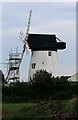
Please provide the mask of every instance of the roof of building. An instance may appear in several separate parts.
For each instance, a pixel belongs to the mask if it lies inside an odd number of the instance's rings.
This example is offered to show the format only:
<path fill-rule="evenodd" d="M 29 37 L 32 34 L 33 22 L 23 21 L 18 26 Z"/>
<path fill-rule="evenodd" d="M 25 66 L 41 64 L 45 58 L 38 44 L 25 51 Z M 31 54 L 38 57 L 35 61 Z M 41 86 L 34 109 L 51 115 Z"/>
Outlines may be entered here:
<path fill-rule="evenodd" d="M 28 41 L 28 42 L 30 49 L 35 50 L 52 50 L 57 51 L 58 49 L 62 49 L 61 50 L 66 48 L 66 42 L 57 42 L 56 37 L 56 35 L 44 34 L 29 34 Z"/>
<path fill-rule="evenodd" d="M 75 82 L 73 81 L 78 81 L 78 73 L 77 73 L 73 75 L 69 78 L 68 77 L 68 81 Z"/>

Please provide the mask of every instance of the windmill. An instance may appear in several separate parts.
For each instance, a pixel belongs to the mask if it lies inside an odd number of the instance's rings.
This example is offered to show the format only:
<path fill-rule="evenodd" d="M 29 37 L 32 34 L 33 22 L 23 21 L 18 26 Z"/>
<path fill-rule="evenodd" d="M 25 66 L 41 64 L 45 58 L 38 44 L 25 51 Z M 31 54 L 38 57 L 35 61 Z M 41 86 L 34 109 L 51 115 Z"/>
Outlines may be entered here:
<path fill-rule="evenodd" d="M 32 52 L 30 63 L 29 71 L 29 75 L 28 79 L 32 79 L 33 78 L 33 74 L 38 70 L 43 69 L 50 73 L 53 73 L 51 74 L 55 77 L 59 76 L 58 60 L 57 55 L 58 50 L 62 50 L 66 48 L 66 42 L 61 41 L 55 34 L 50 34 L 52 35 L 48 34 L 29 34 L 28 39 L 28 43 L 30 48 Z"/>
<path fill-rule="evenodd" d="M 20 35 L 20 36 L 24 44 L 23 48 L 22 57 L 23 59 L 23 57 L 25 50 L 25 48 L 28 53 L 30 48 L 31 50 L 31 54 L 32 52 L 31 56 L 29 70 L 28 76 L 28 80 L 30 80 L 33 76 L 34 73 L 38 70 L 43 69 L 47 71 L 52 73 L 55 77 L 59 75 L 58 72 L 59 74 L 58 67 L 57 52 L 58 50 L 62 50 L 66 48 L 66 42 L 61 42 L 63 41 L 58 38 L 58 36 L 57 38 L 55 34 L 50 34 L 52 35 L 48 34 L 29 34 L 29 29 L 30 25 L 31 15 L 32 11 L 30 10 L 29 20 L 28 21 L 28 25 L 26 33 L 26 36 L 21 30 Z M 22 61 L 22 59 L 20 60 Z"/>

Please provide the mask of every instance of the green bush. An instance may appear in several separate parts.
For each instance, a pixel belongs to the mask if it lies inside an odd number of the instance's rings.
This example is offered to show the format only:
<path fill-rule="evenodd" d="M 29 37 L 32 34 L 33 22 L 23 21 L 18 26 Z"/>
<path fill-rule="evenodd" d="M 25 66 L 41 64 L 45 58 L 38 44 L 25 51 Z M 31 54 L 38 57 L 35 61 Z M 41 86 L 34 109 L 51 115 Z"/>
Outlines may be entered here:
<path fill-rule="evenodd" d="M 62 76 L 63 77 L 56 77 L 58 78 L 53 77 L 51 73 L 49 73 L 45 70 L 39 70 L 33 75 L 33 79 L 32 79 L 28 82 L 17 82 L 10 85 L 9 87 L 3 86 L 2 91 L 2 95 L 3 101 L 8 102 L 23 102 L 32 101 L 47 100 L 51 98 L 54 99 L 64 99 L 71 98 L 73 94 L 78 94 L 78 84 L 72 84 L 69 82 L 68 82 L 66 78 Z"/>

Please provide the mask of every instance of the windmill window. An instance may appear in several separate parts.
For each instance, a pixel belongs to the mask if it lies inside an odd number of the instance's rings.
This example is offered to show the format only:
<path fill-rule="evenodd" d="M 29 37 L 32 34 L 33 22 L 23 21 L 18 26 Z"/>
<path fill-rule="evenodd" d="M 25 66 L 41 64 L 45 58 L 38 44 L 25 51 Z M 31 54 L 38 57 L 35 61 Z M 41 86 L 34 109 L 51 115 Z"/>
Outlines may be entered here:
<path fill-rule="evenodd" d="M 51 51 L 49 51 L 48 54 L 48 56 L 51 56 Z"/>
<path fill-rule="evenodd" d="M 32 63 L 32 69 L 35 69 L 36 65 L 36 63 Z"/>

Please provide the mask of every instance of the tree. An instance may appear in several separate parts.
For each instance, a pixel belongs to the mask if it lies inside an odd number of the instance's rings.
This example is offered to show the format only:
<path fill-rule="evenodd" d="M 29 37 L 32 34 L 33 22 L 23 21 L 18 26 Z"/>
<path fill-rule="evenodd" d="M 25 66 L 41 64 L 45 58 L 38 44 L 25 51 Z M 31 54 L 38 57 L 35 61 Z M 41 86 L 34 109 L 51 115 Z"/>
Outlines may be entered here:
<path fill-rule="evenodd" d="M 33 79 L 29 82 L 32 84 L 32 93 L 34 97 L 35 95 L 35 98 L 39 99 L 48 97 L 48 96 L 50 93 L 51 88 L 51 84 L 52 74 L 47 72 L 46 70 L 40 70 L 36 71 L 37 72 L 33 75 Z"/>
<path fill-rule="evenodd" d="M 46 84 L 51 81 L 52 74 L 47 72 L 46 70 L 41 70 L 43 69 L 36 71 L 37 72 L 33 75 L 33 79 L 29 82 L 32 82 L 34 84 L 38 84 L 41 83 L 39 84 L 44 83 L 45 84 L 46 82 Z"/>

